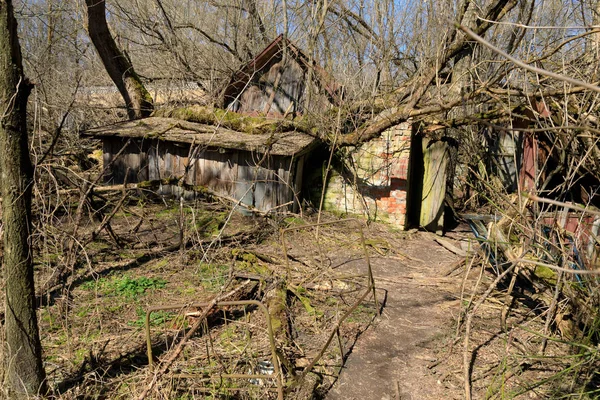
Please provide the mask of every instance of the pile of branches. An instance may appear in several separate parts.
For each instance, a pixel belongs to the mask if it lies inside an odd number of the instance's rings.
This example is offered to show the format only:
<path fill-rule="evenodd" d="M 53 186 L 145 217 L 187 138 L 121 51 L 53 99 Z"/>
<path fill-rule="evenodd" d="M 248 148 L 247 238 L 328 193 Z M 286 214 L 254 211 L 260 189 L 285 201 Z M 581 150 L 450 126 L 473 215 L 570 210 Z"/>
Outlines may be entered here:
<path fill-rule="evenodd" d="M 598 233 L 600 213 L 593 208 L 558 201 L 531 195 L 504 196 L 504 202 L 497 204 L 496 215 L 469 215 L 471 227 L 477 233 L 481 246 L 471 265 L 476 261 L 483 263 L 493 275 L 492 281 L 476 301 L 474 297 L 469 301 L 459 325 L 464 327 L 464 347 L 463 374 L 466 398 L 470 399 L 472 394 L 473 351 L 471 347 L 473 319 L 481 315 L 482 305 L 501 289 L 503 293 L 500 327 L 503 333 L 511 337 L 513 330 L 523 327 L 524 320 L 510 322 L 511 313 L 515 312 L 518 303 L 531 310 L 525 320 L 542 318 L 543 327 L 529 332 L 539 338 L 539 348 L 531 353 L 523 353 L 523 357 L 532 359 L 534 363 L 543 363 L 545 357 L 555 363 L 555 358 L 546 354 L 549 341 L 558 342 L 569 347 L 576 356 L 564 357 L 562 370 L 537 382 L 529 382 L 522 391 L 529 391 L 545 384 L 556 387 L 568 378 L 571 382 L 571 391 L 598 395 L 600 388 L 595 381 L 595 372 L 598 367 L 598 345 L 600 338 L 598 310 L 600 306 L 600 283 L 598 267 L 599 246 Z"/>

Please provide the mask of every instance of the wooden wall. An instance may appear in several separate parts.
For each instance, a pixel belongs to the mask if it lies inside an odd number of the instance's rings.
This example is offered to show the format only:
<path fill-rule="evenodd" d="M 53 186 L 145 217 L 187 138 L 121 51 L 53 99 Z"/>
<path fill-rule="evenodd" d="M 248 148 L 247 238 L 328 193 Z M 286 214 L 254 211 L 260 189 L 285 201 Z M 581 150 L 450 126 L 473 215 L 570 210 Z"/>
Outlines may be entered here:
<path fill-rule="evenodd" d="M 185 184 L 196 186 L 205 186 L 222 195 L 237 199 L 262 211 L 266 211 L 291 201 L 294 203 L 277 210 L 286 211 L 296 211 L 299 205 L 296 195 L 300 192 L 304 156 L 297 158 L 274 155 L 267 156 L 240 150 L 193 147 L 189 144 L 150 140 L 133 139 L 118 158 L 114 158 L 128 141 L 122 138 L 103 138 L 103 161 L 105 166 L 110 165 L 105 176 L 105 182 L 112 184 L 122 184 L 127 173 L 127 183 L 185 177 Z"/>
<path fill-rule="evenodd" d="M 140 141 L 130 141 L 120 138 L 108 138 L 103 140 L 103 164 L 105 167 L 111 164 L 105 173 L 104 178 L 105 182 L 120 183 L 129 182 L 127 183 L 139 182 L 148 180 L 148 142 Z M 117 158 L 113 157 L 122 151 L 121 155 Z"/>
<path fill-rule="evenodd" d="M 287 111 L 290 113 L 301 113 L 305 82 L 305 73 L 303 69 L 295 59 L 289 59 L 284 63 L 279 56 L 264 67 L 263 71 L 258 72 L 252 76 L 250 82 L 239 95 L 239 99 L 234 103 L 232 110 L 237 112 L 249 114 L 261 113 L 278 114 L 283 114 Z"/>
<path fill-rule="evenodd" d="M 236 112 L 252 115 L 258 114 L 277 115 L 290 114 L 288 115 L 304 114 L 310 111 L 320 111 L 332 105 L 320 88 L 312 82 L 307 87 L 308 75 L 307 70 L 294 58 L 289 56 L 284 63 L 280 55 L 272 59 L 264 68 L 252 75 L 248 84 L 225 95 L 225 106 Z"/>

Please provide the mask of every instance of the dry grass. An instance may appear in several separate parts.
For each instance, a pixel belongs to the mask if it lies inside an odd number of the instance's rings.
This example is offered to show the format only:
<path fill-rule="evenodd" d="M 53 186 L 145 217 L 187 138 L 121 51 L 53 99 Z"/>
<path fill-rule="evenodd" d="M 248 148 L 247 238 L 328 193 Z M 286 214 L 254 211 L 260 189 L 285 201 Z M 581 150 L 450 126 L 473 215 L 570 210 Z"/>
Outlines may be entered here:
<path fill-rule="evenodd" d="M 198 202 L 194 204 L 158 203 L 132 193 L 127 200 L 108 194 L 86 208 L 78 230 L 77 246 L 70 248 L 64 241 L 74 229 L 73 209 L 64 208 L 55 214 L 53 226 L 38 225 L 40 240 L 36 241 L 36 279 L 41 289 L 58 266 L 74 256 L 73 269 L 65 275 L 64 284 L 52 287 L 41 298 L 43 302 L 38 314 L 48 380 L 58 398 L 131 398 L 146 388 L 149 371 L 145 344 L 144 313 L 150 306 L 180 304 L 185 305 L 209 301 L 225 289 L 230 290 L 248 277 L 255 283 L 249 298 L 264 299 L 274 283 L 286 277 L 285 321 L 275 321 L 284 326 L 284 335 L 276 337 L 277 347 L 288 364 L 283 366 L 288 382 L 311 361 L 324 343 L 329 331 L 367 285 L 364 277 L 341 278 L 335 267 L 362 257 L 357 232 L 348 226 L 322 228 L 319 241 L 315 240 L 314 231 L 293 232 L 289 239 L 290 266 L 285 265 L 276 228 L 311 222 L 295 217 L 277 221 L 260 217 L 245 217 L 218 203 Z M 220 398 L 236 387 L 236 398 L 265 398 L 271 383 L 245 379 L 221 379 L 222 373 L 255 374 L 271 358 L 265 316 L 254 307 L 219 307 L 209 314 L 208 322 L 187 344 L 182 354 L 150 393 L 149 398 Z M 156 362 L 166 357 L 196 320 L 189 306 L 176 310 L 155 312 L 151 319 L 151 336 Z M 346 355 L 360 332 L 368 326 L 377 310 L 371 299 L 349 317 L 340 330 Z M 344 361 L 333 345 L 314 369 L 320 376 L 320 387 L 331 385 Z M 97 209 L 112 217 L 109 222 L 93 216 Z M 364 265 L 351 275 L 364 271 Z"/>

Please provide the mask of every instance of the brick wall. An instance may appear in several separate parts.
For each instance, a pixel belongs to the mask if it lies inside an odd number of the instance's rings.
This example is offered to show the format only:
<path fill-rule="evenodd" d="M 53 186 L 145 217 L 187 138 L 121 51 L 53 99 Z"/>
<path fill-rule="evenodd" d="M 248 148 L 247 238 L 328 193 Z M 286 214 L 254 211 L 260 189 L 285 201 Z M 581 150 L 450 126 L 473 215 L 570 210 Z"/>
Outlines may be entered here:
<path fill-rule="evenodd" d="M 411 123 L 403 123 L 387 130 L 379 137 L 351 151 L 350 160 L 347 164 L 352 174 L 333 173 L 327 185 L 324 205 L 327 210 L 368 216 L 372 219 L 388 222 L 403 228 L 405 221 L 408 185 L 408 171 L 410 150 L 411 130 Z"/>

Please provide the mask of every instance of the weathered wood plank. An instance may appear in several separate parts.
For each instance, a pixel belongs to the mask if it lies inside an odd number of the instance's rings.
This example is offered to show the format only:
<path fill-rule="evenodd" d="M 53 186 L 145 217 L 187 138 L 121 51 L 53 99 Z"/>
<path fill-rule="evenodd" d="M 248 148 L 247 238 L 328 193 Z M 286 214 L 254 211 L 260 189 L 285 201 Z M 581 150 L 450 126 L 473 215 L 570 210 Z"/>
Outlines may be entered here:
<path fill-rule="evenodd" d="M 423 138 L 423 160 L 424 164 L 423 187 L 420 220 L 420 225 L 426 229 L 440 234 L 443 232 L 444 216 L 444 203 L 446 192 L 446 188 L 447 166 L 449 158 L 448 146 L 446 142 L 433 140 L 428 138 Z"/>
<path fill-rule="evenodd" d="M 295 167 L 293 170 L 295 171 L 294 194 L 294 201 L 293 205 L 291 209 L 292 212 L 296 212 L 300 209 L 301 205 L 299 202 L 299 194 L 300 194 L 304 177 L 303 176 L 305 158 L 307 158 L 303 155 L 298 158 L 295 163 Z"/>
<path fill-rule="evenodd" d="M 103 161 L 107 164 L 113 162 L 107 182 L 114 184 L 122 184 L 125 179 L 125 173 L 129 167 L 128 183 L 133 184 L 137 182 L 154 181 L 185 177 L 184 183 L 193 186 L 204 186 L 223 196 L 240 200 L 246 205 L 264 211 L 279 207 L 283 204 L 281 211 L 293 210 L 295 198 L 294 193 L 299 190 L 302 179 L 302 166 L 287 156 L 268 155 L 225 149 L 203 149 L 190 158 L 190 143 L 178 144 L 156 140 L 132 140 L 119 159 L 112 161 L 114 156 L 126 142 L 125 138 L 105 138 Z M 160 194 L 174 194 L 167 189 Z M 295 173 L 301 174 L 296 178 Z"/>

